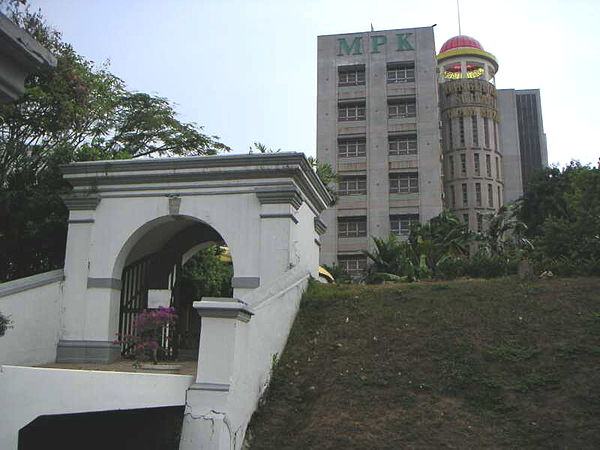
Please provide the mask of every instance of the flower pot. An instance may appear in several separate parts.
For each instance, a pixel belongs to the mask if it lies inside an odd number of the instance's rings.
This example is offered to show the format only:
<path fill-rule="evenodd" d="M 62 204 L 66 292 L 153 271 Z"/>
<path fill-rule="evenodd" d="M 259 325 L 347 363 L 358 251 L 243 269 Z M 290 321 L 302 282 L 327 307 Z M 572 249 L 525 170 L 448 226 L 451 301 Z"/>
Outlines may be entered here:
<path fill-rule="evenodd" d="M 144 363 L 135 368 L 135 372 L 142 373 L 148 373 L 171 374 L 179 374 L 182 366 L 181 364 L 160 364 Z"/>

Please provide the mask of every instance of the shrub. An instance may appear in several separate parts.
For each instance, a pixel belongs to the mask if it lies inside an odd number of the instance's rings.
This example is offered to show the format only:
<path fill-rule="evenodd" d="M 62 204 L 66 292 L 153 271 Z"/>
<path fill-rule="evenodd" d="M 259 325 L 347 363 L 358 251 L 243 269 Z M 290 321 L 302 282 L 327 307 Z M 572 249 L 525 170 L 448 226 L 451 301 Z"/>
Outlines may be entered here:
<path fill-rule="evenodd" d="M 5 316 L 0 313 L 0 337 L 4 335 L 7 330 L 8 329 L 13 327 L 13 323 L 8 316 Z"/>

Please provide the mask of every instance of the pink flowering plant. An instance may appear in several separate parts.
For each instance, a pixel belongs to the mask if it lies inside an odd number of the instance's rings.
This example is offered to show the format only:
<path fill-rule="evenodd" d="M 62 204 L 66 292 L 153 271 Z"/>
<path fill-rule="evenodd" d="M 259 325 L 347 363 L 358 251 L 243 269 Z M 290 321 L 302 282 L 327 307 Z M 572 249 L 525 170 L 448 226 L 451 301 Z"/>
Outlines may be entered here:
<path fill-rule="evenodd" d="M 135 334 L 127 335 L 122 335 L 118 333 L 119 338 L 117 342 L 132 344 L 135 349 L 136 364 L 145 361 L 152 360 L 154 364 L 157 364 L 159 350 L 166 354 L 166 349 L 161 346 L 162 336 L 165 326 L 175 326 L 177 318 L 175 308 L 160 307 L 157 309 L 147 309 L 140 313 L 136 319 L 134 325 Z"/>

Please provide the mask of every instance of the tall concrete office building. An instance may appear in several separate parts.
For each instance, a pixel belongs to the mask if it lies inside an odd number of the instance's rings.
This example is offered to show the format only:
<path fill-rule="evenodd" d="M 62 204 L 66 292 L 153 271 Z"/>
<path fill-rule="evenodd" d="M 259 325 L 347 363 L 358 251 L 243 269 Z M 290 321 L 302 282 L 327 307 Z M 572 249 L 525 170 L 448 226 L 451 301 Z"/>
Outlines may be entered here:
<path fill-rule="evenodd" d="M 340 263 L 351 275 L 357 275 L 366 268 L 367 261 L 364 251 L 373 249 L 372 236 L 385 238 L 391 233 L 406 238 L 412 223 L 429 221 L 446 207 L 466 222 L 473 231 L 485 228 L 485 215 L 495 211 L 505 202 L 522 195 L 524 181 L 533 168 L 547 164 L 538 91 L 497 91 L 494 84 L 499 63 L 476 40 L 465 36 L 457 36 L 447 41 L 436 56 L 433 27 L 319 36 L 318 41 L 317 156 L 320 162 L 330 163 L 339 176 L 337 205 L 323 214 L 328 230 L 322 238 L 321 259 L 322 264 Z M 533 94 L 535 99 L 520 96 Z"/>

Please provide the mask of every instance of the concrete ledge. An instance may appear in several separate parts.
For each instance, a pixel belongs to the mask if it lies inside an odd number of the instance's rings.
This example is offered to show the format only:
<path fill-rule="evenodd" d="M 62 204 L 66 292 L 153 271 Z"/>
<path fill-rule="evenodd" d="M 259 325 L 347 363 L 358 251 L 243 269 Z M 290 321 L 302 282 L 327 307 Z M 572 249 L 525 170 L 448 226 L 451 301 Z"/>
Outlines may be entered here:
<path fill-rule="evenodd" d="M 233 288 L 245 288 L 249 289 L 256 288 L 260 286 L 260 277 L 233 277 L 231 283 Z"/>
<path fill-rule="evenodd" d="M 245 303 L 233 298 L 203 297 L 202 301 L 193 302 L 193 307 L 201 317 L 228 318 L 237 319 L 244 322 L 248 322 L 254 313 L 250 307 Z"/>
<path fill-rule="evenodd" d="M 112 342 L 104 341 L 63 340 L 60 340 L 57 346 L 57 352 L 56 363 L 110 363 L 120 358 L 120 346 Z"/>
<path fill-rule="evenodd" d="M 56 282 L 64 280 L 64 272 L 62 268 L 57 270 L 51 271 L 7 282 L 0 284 L 0 298 L 20 292 Z"/>
<path fill-rule="evenodd" d="M 321 217 L 315 217 L 314 220 L 314 228 L 318 235 L 322 235 L 326 232 L 327 228 L 326 224 L 319 218 Z"/>
<path fill-rule="evenodd" d="M 290 185 L 289 187 L 273 188 L 256 188 L 256 194 L 259 200 L 260 204 L 291 204 L 296 210 L 301 206 L 303 201 L 300 193 L 294 186 Z"/>

